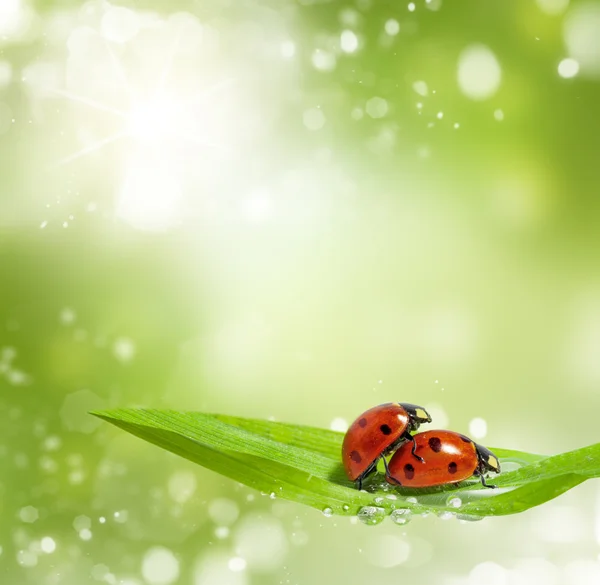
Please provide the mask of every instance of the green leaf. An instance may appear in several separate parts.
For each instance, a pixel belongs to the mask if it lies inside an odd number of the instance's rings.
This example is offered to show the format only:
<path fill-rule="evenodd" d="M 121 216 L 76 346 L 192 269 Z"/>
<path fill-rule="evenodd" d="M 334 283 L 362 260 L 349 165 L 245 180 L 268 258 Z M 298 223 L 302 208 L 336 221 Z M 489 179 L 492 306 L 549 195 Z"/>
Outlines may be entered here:
<path fill-rule="evenodd" d="M 588 479 L 600 476 L 600 444 L 549 457 L 511 450 L 492 448 L 502 463 L 503 472 L 492 480 L 499 489 L 485 489 L 475 480 L 455 485 L 426 489 L 391 488 L 379 476 L 369 483 L 366 490 L 358 491 L 345 475 L 341 462 L 342 433 L 314 427 L 220 415 L 164 410 L 120 409 L 91 413 L 134 435 L 270 496 L 301 503 L 339 515 L 359 515 L 374 524 L 395 508 L 405 508 L 416 514 L 431 513 L 455 513 L 461 518 L 475 520 L 490 516 L 518 513 L 554 498 Z"/>

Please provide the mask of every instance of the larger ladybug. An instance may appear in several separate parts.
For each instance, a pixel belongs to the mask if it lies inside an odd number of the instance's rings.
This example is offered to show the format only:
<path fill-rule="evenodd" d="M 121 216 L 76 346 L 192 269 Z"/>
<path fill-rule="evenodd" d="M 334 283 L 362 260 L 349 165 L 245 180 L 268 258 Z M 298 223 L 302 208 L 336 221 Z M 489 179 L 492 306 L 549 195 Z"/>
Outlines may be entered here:
<path fill-rule="evenodd" d="M 358 483 L 358 489 L 362 489 L 362 482 L 364 478 L 375 470 L 379 459 L 383 457 L 387 473 L 387 463 L 384 456 L 388 454 L 405 441 L 412 441 L 414 437 L 410 433 L 417 430 L 421 424 L 431 422 L 431 417 L 423 407 L 406 403 L 387 403 L 369 409 L 357 418 L 351 425 L 345 435 L 342 447 L 342 457 L 345 470 L 349 479 Z M 413 456 L 420 461 L 419 456 L 414 453 L 417 444 L 413 444 Z"/>
<path fill-rule="evenodd" d="M 386 476 L 387 482 L 399 486 L 420 488 L 455 483 L 478 475 L 483 486 L 491 488 L 497 487 L 486 483 L 485 474 L 489 471 L 500 473 L 500 464 L 498 458 L 488 449 L 476 443 L 462 434 L 446 430 L 431 430 L 414 435 L 413 439 L 416 445 L 416 453 L 420 460 L 415 462 L 414 451 L 409 445 L 402 445 L 393 456 L 388 465 L 389 472 Z"/>

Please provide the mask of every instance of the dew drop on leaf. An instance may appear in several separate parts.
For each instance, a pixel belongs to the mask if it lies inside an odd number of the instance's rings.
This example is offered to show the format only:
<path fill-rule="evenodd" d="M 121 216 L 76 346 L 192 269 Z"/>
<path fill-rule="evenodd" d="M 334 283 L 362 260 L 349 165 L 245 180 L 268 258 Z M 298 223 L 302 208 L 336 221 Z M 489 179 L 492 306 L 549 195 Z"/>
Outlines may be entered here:
<path fill-rule="evenodd" d="M 369 525 L 376 525 L 382 522 L 385 516 L 385 510 L 382 508 L 374 506 L 363 506 L 358 512 L 357 516 L 359 520 L 364 524 Z"/>
<path fill-rule="evenodd" d="M 398 525 L 404 525 L 408 523 L 412 518 L 412 511 L 407 508 L 399 508 L 401 509 L 396 509 L 392 511 L 390 517 L 393 522 Z"/>
<path fill-rule="evenodd" d="M 483 516 L 479 516 L 467 514 L 457 514 L 456 516 L 459 521 L 464 522 L 475 522 L 483 520 L 484 518 Z"/>

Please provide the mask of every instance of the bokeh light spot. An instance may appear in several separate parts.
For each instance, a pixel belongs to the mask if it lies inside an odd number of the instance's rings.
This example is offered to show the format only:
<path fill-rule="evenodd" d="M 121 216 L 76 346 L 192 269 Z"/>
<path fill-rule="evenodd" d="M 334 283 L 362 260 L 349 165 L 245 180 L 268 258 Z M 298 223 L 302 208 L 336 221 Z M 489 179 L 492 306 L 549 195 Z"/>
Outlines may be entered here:
<path fill-rule="evenodd" d="M 560 77 L 567 79 L 575 77 L 579 71 L 579 63 L 575 59 L 569 58 L 565 58 L 559 62 L 558 67 L 558 73 Z"/>
<path fill-rule="evenodd" d="M 378 97 L 373 97 L 367 101 L 366 106 L 366 111 L 368 115 L 372 118 L 376 119 L 385 117 L 388 112 L 388 102 L 384 98 Z"/>
<path fill-rule="evenodd" d="M 158 546 L 149 549 L 144 556 L 142 563 L 142 575 L 149 585 L 169 585 L 177 581 L 180 573 L 180 569 L 179 562 L 173 553 L 168 548 Z"/>
<path fill-rule="evenodd" d="M 457 76 L 460 89 L 465 96 L 476 101 L 488 99 L 494 95 L 500 87 L 501 79 L 501 67 L 495 55 L 486 45 L 476 44 L 469 46 L 461 52 L 458 62 L 458 72 Z"/>
<path fill-rule="evenodd" d="M 578 62 L 581 75 L 593 78 L 600 78 L 600 2 L 583 2 L 573 7 L 566 16 L 563 25 L 563 37 L 570 57 Z"/>
<path fill-rule="evenodd" d="M 303 122 L 305 127 L 310 130 L 314 131 L 319 130 L 324 126 L 326 122 L 326 118 L 324 114 L 321 109 L 317 108 L 310 108 L 304 112 L 303 117 Z"/>
<path fill-rule="evenodd" d="M 544 13 L 550 15 L 557 15 L 561 14 L 566 11 L 569 5 L 569 0 L 536 0 L 536 3 L 539 9 Z"/>

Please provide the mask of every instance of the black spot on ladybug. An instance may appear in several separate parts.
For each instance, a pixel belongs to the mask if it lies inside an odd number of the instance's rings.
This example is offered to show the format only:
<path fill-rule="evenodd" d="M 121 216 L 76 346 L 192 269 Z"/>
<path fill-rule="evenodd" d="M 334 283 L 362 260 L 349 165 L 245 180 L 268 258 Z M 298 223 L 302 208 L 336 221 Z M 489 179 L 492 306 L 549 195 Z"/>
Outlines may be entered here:
<path fill-rule="evenodd" d="M 414 467 L 410 464 L 406 464 L 404 467 L 404 473 L 406 478 L 410 480 L 414 478 L 415 471 Z"/>
<path fill-rule="evenodd" d="M 381 432 L 385 435 L 390 435 L 392 431 L 392 429 L 386 424 L 384 424 L 380 426 L 380 428 Z"/>
<path fill-rule="evenodd" d="M 358 422 L 359 426 L 362 428 L 366 427 L 368 423 L 367 419 L 363 417 Z"/>
<path fill-rule="evenodd" d="M 442 447 L 442 445 L 441 440 L 437 437 L 431 437 L 428 442 L 430 447 L 433 451 L 437 453 L 441 451 Z"/>
<path fill-rule="evenodd" d="M 456 462 L 451 462 L 448 466 L 448 472 L 452 474 L 456 473 L 458 469 L 458 466 Z"/>
<path fill-rule="evenodd" d="M 362 460 L 362 458 L 359 452 L 355 450 L 350 453 L 350 458 L 356 463 L 360 463 Z"/>
<path fill-rule="evenodd" d="M 467 437 L 463 435 L 460 435 L 460 437 L 463 441 L 467 443 L 471 443 L 473 441 Z"/>

